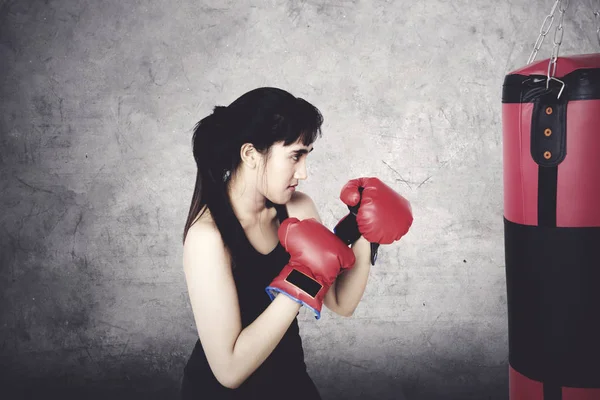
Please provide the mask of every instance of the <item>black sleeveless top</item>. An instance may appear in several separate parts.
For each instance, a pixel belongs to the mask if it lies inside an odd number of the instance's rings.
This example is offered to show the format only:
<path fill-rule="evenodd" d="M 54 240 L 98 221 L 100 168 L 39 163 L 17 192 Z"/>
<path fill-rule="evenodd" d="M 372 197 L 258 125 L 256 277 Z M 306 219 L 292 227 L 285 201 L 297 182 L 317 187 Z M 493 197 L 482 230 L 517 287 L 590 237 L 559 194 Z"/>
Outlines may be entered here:
<path fill-rule="evenodd" d="M 307 372 L 297 318 L 295 318 L 276 348 L 254 373 L 236 389 L 229 389 L 220 384 L 212 373 L 201 344 L 198 339 L 184 370 L 182 385 L 182 399 L 259 399 L 267 395 L 286 398 L 307 400 L 320 399 L 318 392 Z M 267 255 L 258 252 L 244 236 L 243 251 L 248 256 L 243 258 L 243 262 L 235 266 L 234 275 L 243 329 L 249 325 L 270 305 L 271 301 L 265 289 L 288 262 L 290 257 L 280 243 Z M 281 223 L 288 216 L 285 205 L 274 205 L 277 210 L 277 217 Z"/>

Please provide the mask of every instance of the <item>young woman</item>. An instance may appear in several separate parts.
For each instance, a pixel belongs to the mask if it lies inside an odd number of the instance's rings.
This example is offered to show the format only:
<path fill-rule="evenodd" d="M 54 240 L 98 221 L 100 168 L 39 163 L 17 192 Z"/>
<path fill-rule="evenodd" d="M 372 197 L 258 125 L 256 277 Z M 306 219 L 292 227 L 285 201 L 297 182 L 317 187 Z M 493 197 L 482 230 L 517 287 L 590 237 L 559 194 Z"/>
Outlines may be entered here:
<path fill-rule="evenodd" d="M 288 291 L 292 275 L 281 275 L 292 263 L 317 280 L 317 287 L 324 287 L 322 304 L 339 315 L 351 316 L 363 295 L 370 267 L 371 246 L 362 236 L 346 244 L 323 226 L 311 197 L 295 189 L 298 182 L 307 178 L 306 163 L 315 141 L 321 133 L 322 116 L 316 107 L 277 88 L 259 88 L 246 93 L 227 107 L 216 106 L 213 113 L 199 122 L 193 136 L 193 153 L 198 168 L 195 189 L 184 232 L 184 268 L 189 295 L 199 337 L 183 373 L 182 399 L 257 399 L 267 395 L 289 399 L 320 399 L 318 391 L 307 373 L 297 319 L 300 307 L 307 306 L 319 316 L 320 304 L 316 299 Z"/>
<path fill-rule="evenodd" d="M 321 221 L 312 199 L 295 188 L 298 182 L 307 178 L 306 159 L 321 131 L 322 117 L 319 110 L 304 100 L 277 88 L 259 88 L 246 93 L 227 107 L 216 106 L 213 113 L 198 123 L 193 136 L 193 150 L 198 169 L 192 202 L 184 232 L 184 268 L 189 295 L 199 337 L 184 371 L 182 390 L 182 399 L 248 399 L 268 395 L 307 400 L 320 399 L 318 391 L 307 373 L 297 319 L 301 303 L 291 297 L 267 293 L 266 289 L 290 261 L 290 256 L 278 238 L 279 225 L 287 218 Z M 370 247 L 366 239 L 361 238 L 353 244 L 353 264 L 330 287 L 324 299 L 325 306 L 342 316 L 352 315 L 364 291 L 369 270 Z"/>

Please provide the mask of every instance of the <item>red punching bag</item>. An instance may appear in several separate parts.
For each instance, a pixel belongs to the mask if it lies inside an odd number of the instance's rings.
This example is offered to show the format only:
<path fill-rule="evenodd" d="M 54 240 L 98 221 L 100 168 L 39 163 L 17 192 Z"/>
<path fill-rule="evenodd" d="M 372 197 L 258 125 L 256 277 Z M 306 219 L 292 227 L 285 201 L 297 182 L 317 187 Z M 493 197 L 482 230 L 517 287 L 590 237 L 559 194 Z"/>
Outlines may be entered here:
<path fill-rule="evenodd" d="M 502 95 L 503 162 L 504 181 L 504 226 L 509 346 L 509 400 L 600 400 L 600 54 L 588 54 L 550 59 L 532 63 L 505 76 Z"/>

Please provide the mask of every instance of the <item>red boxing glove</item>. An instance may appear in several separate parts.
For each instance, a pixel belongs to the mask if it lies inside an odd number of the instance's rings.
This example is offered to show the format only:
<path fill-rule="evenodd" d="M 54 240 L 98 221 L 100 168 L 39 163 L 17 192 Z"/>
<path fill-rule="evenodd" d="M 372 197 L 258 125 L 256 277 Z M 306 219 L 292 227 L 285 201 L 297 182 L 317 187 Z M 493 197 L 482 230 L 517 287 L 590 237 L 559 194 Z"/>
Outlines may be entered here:
<path fill-rule="evenodd" d="M 325 295 L 342 269 L 351 268 L 355 262 L 354 252 L 328 229 L 313 218 L 307 219 L 301 221 L 294 217 L 290 217 L 283 221 L 278 231 L 278 237 L 283 246 L 290 255 L 290 259 L 288 263 L 265 290 L 273 301 L 277 293 L 282 293 L 312 310 L 315 314 L 316 319 L 320 319 L 320 315 Z"/>
<path fill-rule="evenodd" d="M 412 224 L 413 220 L 411 205 L 407 200 L 377 178 L 369 177 L 350 180 L 341 190 L 340 198 L 349 208 L 351 212 L 338 223 L 334 231 L 346 244 L 354 243 L 361 235 L 372 244 L 372 264 L 373 264 L 378 245 L 383 244 L 390 244 L 401 239 L 408 231 Z"/>

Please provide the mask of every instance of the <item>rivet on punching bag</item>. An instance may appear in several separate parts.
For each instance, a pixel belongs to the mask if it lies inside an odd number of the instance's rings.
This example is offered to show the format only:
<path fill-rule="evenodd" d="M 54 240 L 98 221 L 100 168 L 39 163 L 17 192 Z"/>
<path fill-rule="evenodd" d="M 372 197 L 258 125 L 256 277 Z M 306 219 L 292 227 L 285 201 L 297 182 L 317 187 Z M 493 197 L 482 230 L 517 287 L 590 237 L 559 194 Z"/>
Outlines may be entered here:
<path fill-rule="evenodd" d="M 502 102 L 504 204 L 504 229 L 509 347 L 509 400 L 600 400 L 600 156 L 600 54 L 585 54 L 550 58 L 527 65 L 505 75 Z M 559 7 L 561 30 L 565 6 L 557 0 L 552 13 Z M 540 48 L 536 41 L 535 52 Z"/>

